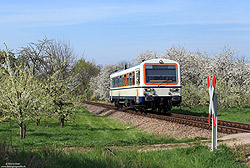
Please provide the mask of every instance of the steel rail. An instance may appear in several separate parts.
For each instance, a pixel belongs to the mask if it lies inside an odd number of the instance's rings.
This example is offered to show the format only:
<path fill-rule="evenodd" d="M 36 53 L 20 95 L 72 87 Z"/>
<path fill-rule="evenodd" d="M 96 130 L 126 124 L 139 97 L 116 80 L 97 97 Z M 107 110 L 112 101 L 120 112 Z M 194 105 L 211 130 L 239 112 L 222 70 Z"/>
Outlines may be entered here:
<path fill-rule="evenodd" d="M 99 106 L 107 108 L 134 114 L 152 118 L 154 118 L 167 121 L 176 122 L 178 123 L 196 127 L 207 129 L 211 129 L 211 125 L 208 124 L 208 119 L 204 117 L 200 117 L 188 115 L 178 114 L 174 113 L 170 113 L 167 115 L 157 114 L 151 113 L 145 112 L 147 113 L 132 111 L 134 110 L 125 109 L 121 109 L 109 104 L 100 103 L 87 101 L 84 101 L 83 103 L 92 105 Z M 218 120 L 218 132 L 227 133 L 227 134 L 244 133 L 250 133 L 250 124 L 244 123 L 235 122 L 223 120 Z"/>

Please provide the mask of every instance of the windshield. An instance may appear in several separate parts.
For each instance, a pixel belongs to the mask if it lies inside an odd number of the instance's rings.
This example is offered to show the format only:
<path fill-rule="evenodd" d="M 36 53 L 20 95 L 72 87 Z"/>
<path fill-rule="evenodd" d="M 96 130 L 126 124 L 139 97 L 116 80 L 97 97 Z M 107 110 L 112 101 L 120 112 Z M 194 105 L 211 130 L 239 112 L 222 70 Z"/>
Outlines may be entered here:
<path fill-rule="evenodd" d="M 160 65 L 156 65 L 146 64 L 145 67 L 145 82 L 147 83 L 162 84 L 166 84 L 177 83 L 177 78 L 176 65 L 165 65 L 167 64 Z"/>

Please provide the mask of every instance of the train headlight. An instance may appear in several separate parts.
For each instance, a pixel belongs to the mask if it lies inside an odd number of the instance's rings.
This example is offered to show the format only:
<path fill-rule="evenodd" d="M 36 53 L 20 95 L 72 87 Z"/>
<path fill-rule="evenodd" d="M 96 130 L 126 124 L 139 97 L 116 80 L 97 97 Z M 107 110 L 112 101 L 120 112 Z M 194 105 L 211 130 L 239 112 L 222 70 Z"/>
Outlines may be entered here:
<path fill-rule="evenodd" d="M 144 89 L 145 92 L 151 92 L 151 88 L 147 89 Z"/>
<path fill-rule="evenodd" d="M 145 88 L 144 91 L 147 92 L 154 92 L 154 89 L 149 88 Z"/>
<path fill-rule="evenodd" d="M 155 90 L 151 88 L 146 88 L 148 89 L 144 89 L 144 93 L 145 97 L 146 95 L 151 96 L 155 95 Z"/>
<path fill-rule="evenodd" d="M 178 92 L 180 90 L 177 88 L 173 88 L 169 90 L 172 92 Z"/>

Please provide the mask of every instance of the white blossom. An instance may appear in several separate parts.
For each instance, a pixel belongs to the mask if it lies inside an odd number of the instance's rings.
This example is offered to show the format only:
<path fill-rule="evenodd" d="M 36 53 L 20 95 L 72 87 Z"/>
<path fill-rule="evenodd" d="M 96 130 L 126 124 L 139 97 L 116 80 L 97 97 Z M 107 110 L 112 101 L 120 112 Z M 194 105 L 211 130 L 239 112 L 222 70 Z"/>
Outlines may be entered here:
<path fill-rule="evenodd" d="M 180 47 L 172 46 L 165 51 L 161 56 L 157 56 L 157 52 L 153 51 L 147 50 L 139 54 L 132 62 L 135 64 L 142 62 L 142 60 L 147 60 L 159 57 L 173 60 L 179 62 L 181 69 L 182 84 L 183 86 L 182 90 L 183 92 L 182 104 L 189 107 L 208 105 L 209 99 L 207 85 L 207 76 L 215 74 L 216 78 L 216 87 L 215 91 L 218 95 L 219 106 L 224 107 L 229 107 L 236 106 L 240 108 L 250 104 L 250 93 L 249 89 L 250 81 L 250 60 L 243 57 L 239 57 L 237 51 L 227 47 L 223 47 L 222 51 L 216 54 L 207 54 L 206 52 L 202 53 L 198 50 L 194 51 L 189 51 L 184 47 Z M 115 71 L 121 69 L 123 66 L 117 64 L 115 65 L 107 65 L 97 77 L 91 80 L 91 88 L 94 89 L 94 97 L 103 100 L 109 100 L 109 87 L 110 83 L 109 79 L 109 75 Z"/>

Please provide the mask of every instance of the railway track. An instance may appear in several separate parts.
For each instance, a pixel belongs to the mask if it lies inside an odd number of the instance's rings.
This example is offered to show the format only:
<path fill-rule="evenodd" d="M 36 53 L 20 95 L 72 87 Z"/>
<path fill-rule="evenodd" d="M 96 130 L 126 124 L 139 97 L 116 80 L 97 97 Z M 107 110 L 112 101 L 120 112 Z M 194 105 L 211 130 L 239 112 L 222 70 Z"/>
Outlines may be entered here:
<path fill-rule="evenodd" d="M 116 107 L 112 105 L 101 103 L 100 103 L 85 101 L 84 103 L 91 105 L 99 106 L 107 108 L 125 112 L 130 113 L 137 115 L 141 115 L 147 117 L 154 118 L 167 121 L 176 122 L 178 123 L 196 127 L 207 129 L 211 129 L 211 127 L 208 123 L 208 119 L 207 118 L 194 116 L 179 114 L 174 113 L 170 113 L 167 115 L 160 114 L 154 113 L 147 113 L 138 112 L 124 108 L 123 109 L 119 109 Z M 244 123 L 235 122 L 223 120 L 218 120 L 218 132 L 227 133 L 227 134 L 244 133 L 250 133 L 250 124 Z"/>

